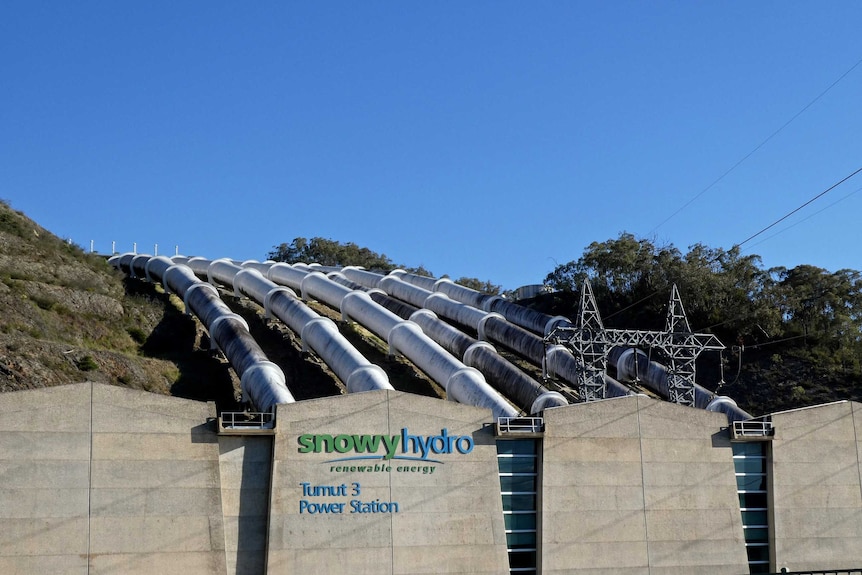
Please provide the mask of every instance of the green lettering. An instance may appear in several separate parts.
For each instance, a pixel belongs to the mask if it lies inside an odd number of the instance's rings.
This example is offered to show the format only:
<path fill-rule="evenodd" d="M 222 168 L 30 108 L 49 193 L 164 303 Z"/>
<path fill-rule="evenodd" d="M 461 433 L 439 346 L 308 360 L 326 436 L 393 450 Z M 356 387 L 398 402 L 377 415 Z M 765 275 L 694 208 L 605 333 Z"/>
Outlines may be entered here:
<path fill-rule="evenodd" d="M 305 434 L 298 437 L 298 442 L 301 447 L 299 448 L 298 453 L 308 453 L 312 451 L 314 442 L 314 436 L 309 434 Z"/>
<path fill-rule="evenodd" d="M 386 452 L 384 459 L 387 460 L 391 459 L 396 453 L 397 447 L 401 438 L 401 435 L 393 435 L 391 436 L 380 436 L 385 444 Z"/>

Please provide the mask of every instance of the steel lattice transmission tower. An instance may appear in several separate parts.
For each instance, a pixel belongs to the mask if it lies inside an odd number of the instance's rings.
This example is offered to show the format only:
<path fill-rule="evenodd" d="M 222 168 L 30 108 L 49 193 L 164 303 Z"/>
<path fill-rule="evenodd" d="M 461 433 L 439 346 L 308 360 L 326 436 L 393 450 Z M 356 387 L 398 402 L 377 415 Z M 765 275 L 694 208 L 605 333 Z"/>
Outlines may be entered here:
<path fill-rule="evenodd" d="M 693 333 L 689 325 L 677 286 L 673 284 L 666 320 L 666 330 L 660 331 L 605 329 L 602 322 L 589 281 L 585 280 L 581 291 L 580 306 L 576 325 L 557 326 L 545 338 L 546 343 L 564 345 L 580 360 L 581 368 L 578 373 L 579 392 L 583 401 L 592 401 L 606 398 L 604 377 L 607 371 L 607 356 L 610 349 L 616 346 L 657 349 L 663 352 L 668 359 L 668 399 L 672 402 L 693 407 L 695 403 L 694 390 L 697 357 L 704 351 L 722 351 L 725 347 L 713 334 Z"/>

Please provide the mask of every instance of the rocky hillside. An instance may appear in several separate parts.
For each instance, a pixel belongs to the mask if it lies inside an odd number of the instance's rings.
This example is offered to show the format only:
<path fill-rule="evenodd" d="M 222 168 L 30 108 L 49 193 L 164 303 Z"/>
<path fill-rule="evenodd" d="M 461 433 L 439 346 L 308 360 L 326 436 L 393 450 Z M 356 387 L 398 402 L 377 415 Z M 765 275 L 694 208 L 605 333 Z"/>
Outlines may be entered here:
<path fill-rule="evenodd" d="M 207 334 L 198 321 L 184 312 L 180 299 L 165 294 L 161 287 L 141 280 L 129 279 L 109 265 L 104 257 L 85 252 L 50 233 L 7 204 L 0 201 L 0 303 L 4 313 L 0 315 L 0 392 L 88 381 L 102 382 L 194 399 L 215 401 L 220 409 L 239 409 L 239 381 L 221 354 L 211 351 Z M 223 293 L 225 301 L 248 321 L 252 334 L 267 354 L 284 371 L 292 393 L 298 400 L 342 393 L 343 389 L 332 373 L 314 357 L 301 353 L 300 343 L 282 324 L 265 322 L 258 306 Z M 403 360 L 386 358 L 386 347 L 361 328 L 348 328 L 345 334 L 368 358 L 386 369 L 395 388 L 425 395 L 441 396 L 444 392 Z M 327 309 L 317 307 L 318 313 L 333 314 Z"/>

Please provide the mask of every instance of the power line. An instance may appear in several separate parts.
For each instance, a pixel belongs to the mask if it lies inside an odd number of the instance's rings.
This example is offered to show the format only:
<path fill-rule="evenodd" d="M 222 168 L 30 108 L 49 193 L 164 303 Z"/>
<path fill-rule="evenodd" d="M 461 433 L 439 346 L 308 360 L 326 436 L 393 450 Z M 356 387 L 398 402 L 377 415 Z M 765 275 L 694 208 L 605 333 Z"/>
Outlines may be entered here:
<path fill-rule="evenodd" d="M 794 223 L 748 247 L 752 248 L 765 242 L 785 232 L 802 223 L 827 210 L 857 193 L 862 191 L 862 187 L 860 187 L 825 207 Z"/>
<path fill-rule="evenodd" d="M 664 220 L 653 228 L 647 235 L 652 235 L 655 231 L 674 217 L 694 202 L 712 188 L 744 162 L 783 130 L 791 123 L 825 95 L 856 68 L 862 63 L 862 58 L 861 58 L 824 90 L 781 126 L 712 182 Z"/>
<path fill-rule="evenodd" d="M 749 237 L 733 246 L 738 248 L 758 236 L 770 229 L 776 225 L 828 193 L 840 185 L 853 177 L 862 171 L 862 166 L 850 174 L 828 188 L 793 210 Z"/>

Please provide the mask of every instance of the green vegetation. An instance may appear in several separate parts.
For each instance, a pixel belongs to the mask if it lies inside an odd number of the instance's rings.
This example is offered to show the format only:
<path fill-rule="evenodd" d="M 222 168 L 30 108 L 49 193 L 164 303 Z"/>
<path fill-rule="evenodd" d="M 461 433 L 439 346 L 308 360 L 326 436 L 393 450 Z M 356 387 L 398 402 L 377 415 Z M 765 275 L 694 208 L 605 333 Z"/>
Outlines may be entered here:
<path fill-rule="evenodd" d="M 606 326 L 635 329 L 663 329 L 666 306 L 673 284 L 677 284 L 692 330 L 714 332 L 733 352 L 726 355 L 726 370 L 731 383 L 721 389 L 755 412 L 771 411 L 837 399 L 862 399 L 862 273 L 848 269 L 831 272 L 811 265 L 763 269 L 757 255 L 742 256 L 736 248 L 727 251 L 694 244 L 685 255 L 672 245 L 660 246 L 625 233 L 614 240 L 589 245 L 580 259 L 558 266 L 545 281 L 559 292 L 533 304 L 572 318 L 577 315 L 577 293 L 584 279 L 589 279 Z"/>
<path fill-rule="evenodd" d="M 659 246 L 623 233 L 618 238 L 588 246 L 580 258 L 555 268 L 545 281 L 558 291 L 539 296 L 527 304 L 546 313 L 575 318 L 583 279 L 589 278 L 606 327 L 662 330 L 671 286 L 677 284 L 692 329 L 715 333 L 728 347 L 721 362 L 708 358 L 698 364 L 699 383 L 734 398 L 744 409 L 756 414 L 843 399 L 862 400 L 862 273 L 852 270 L 828 271 L 811 265 L 764 269 L 758 256 L 696 245 L 683 252 L 671 245 Z M 49 233 L 0 200 L 0 348 L 0 391 L 87 381 L 100 381 L 199 399 L 216 399 L 222 407 L 233 401 L 237 383 L 224 362 L 209 352 L 201 326 L 183 312 L 182 302 L 150 283 L 126 278 L 101 259 Z M 434 276 L 425 267 L 406 268 L 369 249 L 319 238 L 298 238 L 276 247 L 268 256 L 276 261 L 360 266 L 385 273 L 397 267 L 421 275 Z M 332 375 L 301 359 L 298 351 L 287 354 L 283 335 L 262 321 L 250 322 L 271 356 L 292 367 L 291 380 L 314 382 L 300 397 L 311 397 L 337 386 L 320 383 Z M 499 286 L 472 278 L 459 278 L 457 282 L 486 293 L 498 294 Z M 375 350 L 358 330 L 346 334 L 367 354 L 385 355 L 385 350 Z M 411 368 L 404 367 L 403 382 L 415 377 Z M 437 393 L 424 382 L 416 383 L 426 393 Z M 245 310 L 250 319 L 259 312 Z"/>
<path fill-rule="evenodd" d="M 359 266 L 371 271 L 387 273 L 397 268 L 402 269 L 413 274 L 434 277 L 434 274 L 421 265 L 417 268 L 394 264 L 385 254 L 380 254 L 351 242 L 345 244 L 335 241 L 318 237 L 309 240 L 298 236 L 289 244 L 283 243 L 275 247 L 267 256 L 271 260 L 288 263 L 315 263 L 325 266 Z M 457 283 L 491 295 L 498 295 L 501 291 L 501 286 L 474 278 L 463 277 L 458 279 Z"/>

